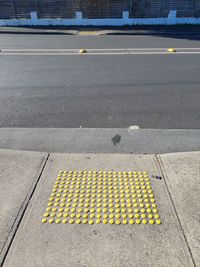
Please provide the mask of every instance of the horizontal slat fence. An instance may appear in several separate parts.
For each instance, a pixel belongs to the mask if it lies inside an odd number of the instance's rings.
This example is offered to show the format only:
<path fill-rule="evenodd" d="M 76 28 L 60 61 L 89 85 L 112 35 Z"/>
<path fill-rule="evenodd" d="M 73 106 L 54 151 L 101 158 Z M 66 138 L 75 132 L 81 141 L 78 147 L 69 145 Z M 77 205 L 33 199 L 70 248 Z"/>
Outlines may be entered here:
<path fill-rule="evenodd" d="M 122 18 L 122 11 L 129 11 L 130 18 L 152 18 L 167 17 L 170 10 L 177 10 L 177 17 L 200 17 L 200 0 L 0 0 L 0 19 L 21 18 L 25 19 L 30 17 L 30 11 L 37 11 L 39 18 L 76 18 L 76 11 L 82 11 L 83 15 L 83 18 L 94 19 L 103 18 Z"/>

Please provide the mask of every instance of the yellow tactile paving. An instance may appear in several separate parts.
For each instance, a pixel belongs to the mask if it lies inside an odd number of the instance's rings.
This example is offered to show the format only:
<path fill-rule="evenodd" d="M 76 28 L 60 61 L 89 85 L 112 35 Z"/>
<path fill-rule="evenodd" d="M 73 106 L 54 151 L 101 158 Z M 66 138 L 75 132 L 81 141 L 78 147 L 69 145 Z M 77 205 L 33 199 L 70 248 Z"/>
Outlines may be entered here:
<path fill-rule="evenodd" d="M 59 172 L 48 201 L 46 210 L 43 215 L 42 223 L 87 224 L 91 225 L 96 224 L 109 224 L 114 225 L 141 224 L 146 225 L 161 224 L 161 222 L 151 183 L 147 172 L 141 172 L 131 171 L 127 172 L 103 171 L 59 171 Z"/>

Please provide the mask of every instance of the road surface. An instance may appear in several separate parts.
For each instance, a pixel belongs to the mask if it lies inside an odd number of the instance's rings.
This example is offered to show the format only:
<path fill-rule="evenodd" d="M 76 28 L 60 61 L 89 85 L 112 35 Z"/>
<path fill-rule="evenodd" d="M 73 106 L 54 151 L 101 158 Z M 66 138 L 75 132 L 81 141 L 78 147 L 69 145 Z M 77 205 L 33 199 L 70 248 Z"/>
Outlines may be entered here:
<path fill-rule="evenodd" d="M 0 34 L 0 49 L 44 49 L 44 54 L 37 55 L 30 51 L 30 55 L 12 55 L 0 54 L 0 127 L 47 127 L 74 128 L 78 127 L 101 128 L 125 128 L 135 124 L 141 128 L 174 129 L 196 129 L 200 127 L 200 53 L 195 53 L 195 49 L 200 47 L 200 43 L 197 37 L 187 36 L 178 36 L 178 38 L 153 36 L 82 36 L 50 35 Z M 93 55 L 44 55 L 49 49 L 64 49 L 87 48 L 98 49 L 136 48 L 144 48 L 143 53 L 130 55 L 117 53 L 107 55 L 103 54 Z M 148 49 L 167 48 L 169 47 L 182 48 L 191 48 L 191 54 L 151 54 L 145 53 Z"/>

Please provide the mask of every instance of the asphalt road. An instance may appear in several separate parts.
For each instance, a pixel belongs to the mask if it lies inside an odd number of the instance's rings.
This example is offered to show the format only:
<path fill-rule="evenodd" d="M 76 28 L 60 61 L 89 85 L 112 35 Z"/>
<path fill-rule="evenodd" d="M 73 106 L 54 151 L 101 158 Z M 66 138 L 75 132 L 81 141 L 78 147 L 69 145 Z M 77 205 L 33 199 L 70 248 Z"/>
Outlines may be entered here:
<path fill-rule="evenodd" d="M 175 47 L 200 47 L 200 35 L 177 35 L 173 34 L 172 36 L 168 35 L 164 37 L 160 36 L 135 36 L 131 35 L 123 36 L 118 35 L 98 36 L 58 35 L 52 35 L 30 34 L 0 34 L 0 49 L 5 48 L 57 48 L 152 48 L 156 47 L 160 48 Z"/>
<path fill-rule="evenodd" d="M 53 56 L 0 55 L 0 127 L 61 127 L 122 128 L 137 125 L 141 128 L 177 128 L 200 128 L 200 54 L 171 54 L 167 55 L 123 55 Z M 0 35 L 0 48 L 78 48 L 82 47 L 91 48 L 118 48 L 187 47 L 200 47 L 200 42 L 196 40 L 142 36 L 93 36 L 87 37 L 83 36 L 37 35 L 5 35 Z"/>

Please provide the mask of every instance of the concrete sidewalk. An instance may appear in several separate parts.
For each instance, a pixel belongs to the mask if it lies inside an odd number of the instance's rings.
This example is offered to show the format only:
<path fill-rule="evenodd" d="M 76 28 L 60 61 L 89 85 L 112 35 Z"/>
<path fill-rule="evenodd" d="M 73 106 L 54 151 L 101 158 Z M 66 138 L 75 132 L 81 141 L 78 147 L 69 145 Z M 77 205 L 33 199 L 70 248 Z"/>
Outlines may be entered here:
<path fill-rule="evenodd" d="M 1 209 L 0 214 L 0 246 L 1 252 L 0 257 L 2 266 L 92 266 L 200 266 L 200 206 L 199 202 L 200 188 L 199 178 L 200 166 L 200 152 L 177 153 L 156 155 L 102 154 L 54 154 L 7 150 L 0 150 L 0 169 L 1 173 L 0 194 Z M 60 170 L 85 171 L 95 170 L 109 171 L 102 174 L 104 183 L 118 179 L 129 188 L 129 181 L 147 180 L 145 187 L 150 191 L 154 190 L 148 195 L 139 192 L 131 205 L 136 204 L 133 213 L 136 217 L 137 209 L 144 210 L 148 219 L 153 212 L 159 212 L 161 224 L 149 218 L 146 225 L 141 212 L 138 219 L 132 219 L 135 223 L 131 226 L 131 220 L 127 219 L 123 220 L 120 225 L 106 220 L 99 224 L 90 222 L 85 224 L 80 220 L 81 224 L 72 223 L 73 218 L 66 223 L 60 222 L 59 216 L 66 222 L 63 210 L 59 209 L 60 215 L 55 212 L 57 216 L 53 223 L 42 223 L 43 214 L 47 212 L 47 219 L 49 220 L 48 210 L 51 209 L 52 187 L 56 191 L 60 180 L 71 180 L 69 173 L 57 175 Z M 74 172 L 74 180 L 81 181 L 84 185 L 84 179 L 93 179 L 99 183 L 99 176 L 87 171 L 87 175 L 76 178 Z M 125 192 L 125 198 L 126 204 L 123 212 L 130 212 L 131 208 L 127 209 L 129 197 Z M 126 214 L 119 211 L 121 217 L 126 218 Z M 162 179 L 153 178 L 152 175 L 161 176 Z M 143 182 L 136 182 L 142 189 Z M 94 204 L 94 216 L 98 215 Z M 139 209 L 140 204 L 145 204 L 144 208 Z M 132 175 L 134 171 L 143 172 L 136 174 Z M 119 198 L 122 203 L 122 194 L 120 193 Z M 50 208 L 45 212 L 48 202 Z M 118 196 L 114 193 L 115 202 Z M 109 202 L 112 195 L 108 195 Z"/>

